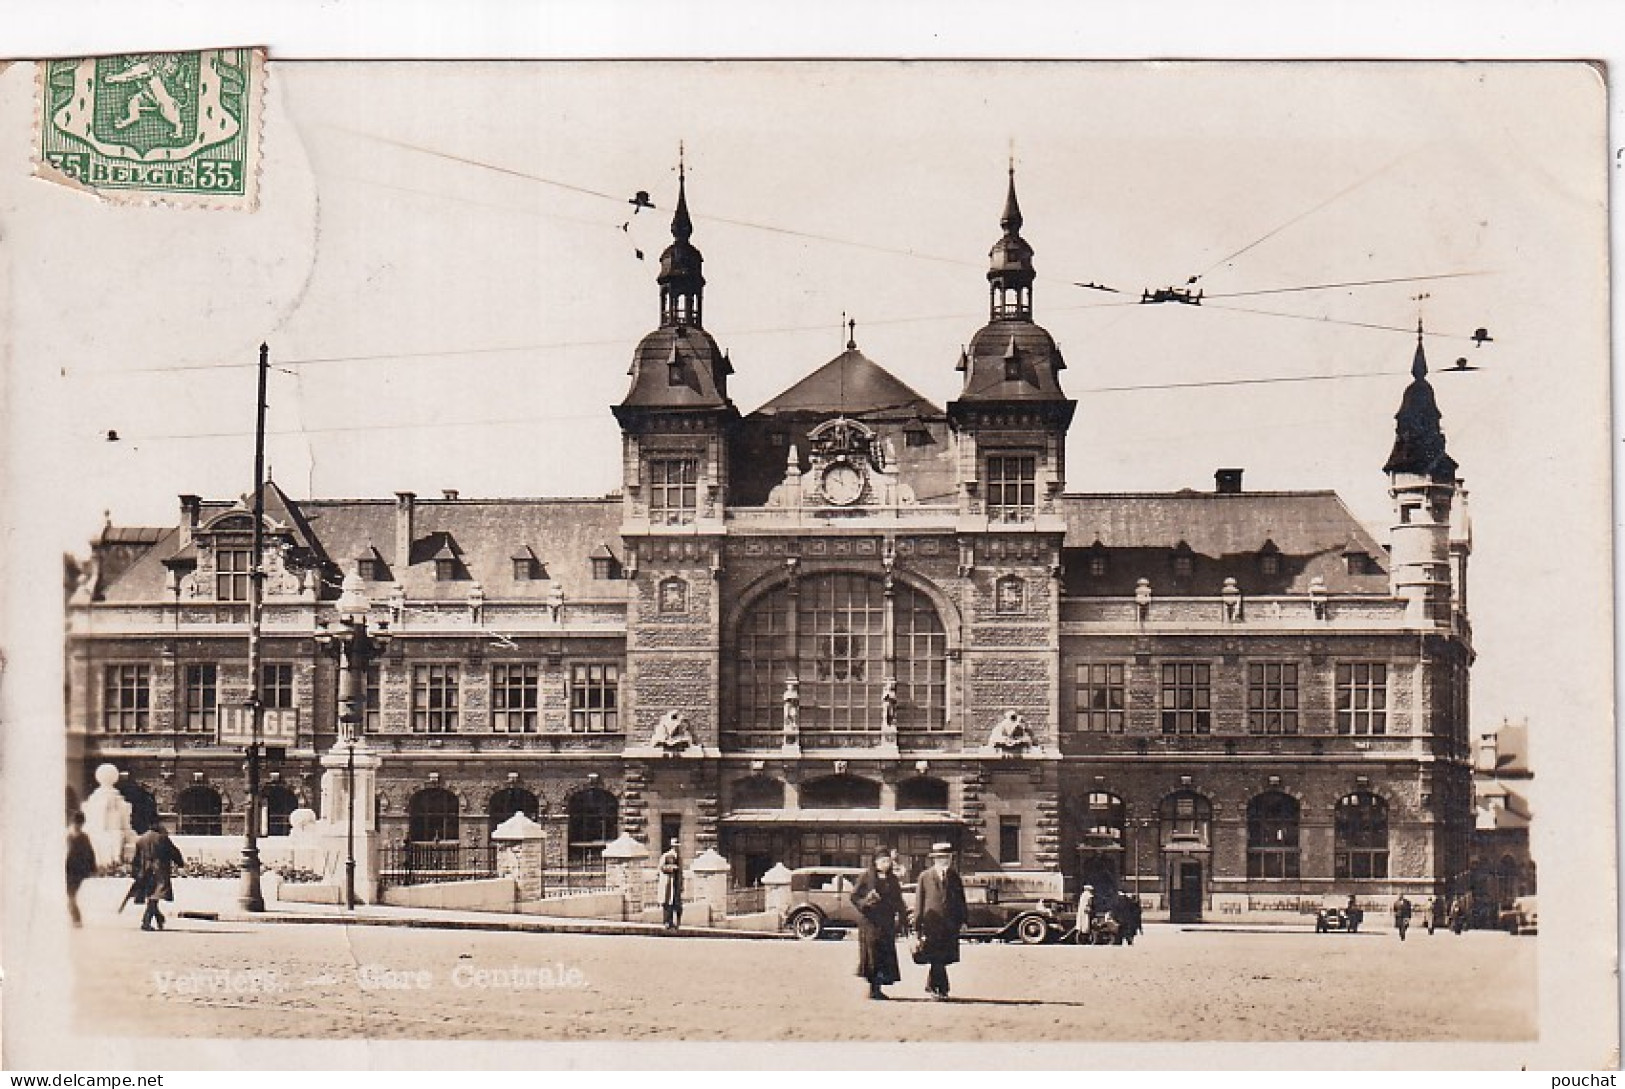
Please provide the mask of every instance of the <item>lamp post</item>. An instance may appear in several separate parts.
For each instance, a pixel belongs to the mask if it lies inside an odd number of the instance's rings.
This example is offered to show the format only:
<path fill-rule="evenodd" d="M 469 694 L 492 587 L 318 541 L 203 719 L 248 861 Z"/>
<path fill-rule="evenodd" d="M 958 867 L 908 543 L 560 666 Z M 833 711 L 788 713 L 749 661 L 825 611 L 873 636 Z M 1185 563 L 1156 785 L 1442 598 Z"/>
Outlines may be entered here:
<path fill-rule="evenodd" d="M 345 904 L 350 911 L 356 907 L 355 876 L 355 761 L 365 710 L 365 678 L 368 665 L 386 650 L 391 638 L 388 621 L 369 622 L 370 602 L 359 574 L 353 572 L 346 575 L 336 607 L 336 625 L 324 620 L 318 621 L 314 639 L 320 647 L 334 651 L 339 659 L 339 741 L 346 749 L 346 855 Z"/>

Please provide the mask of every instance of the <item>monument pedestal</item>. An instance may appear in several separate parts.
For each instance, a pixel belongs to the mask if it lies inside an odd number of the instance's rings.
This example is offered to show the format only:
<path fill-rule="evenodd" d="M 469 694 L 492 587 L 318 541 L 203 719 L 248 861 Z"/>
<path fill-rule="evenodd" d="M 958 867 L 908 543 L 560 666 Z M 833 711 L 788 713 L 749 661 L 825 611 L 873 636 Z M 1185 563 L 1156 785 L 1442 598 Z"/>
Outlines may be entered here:
<path fill-rule="evenodd" d="M 376 789 L 377 771 L 382 761 L 362 739 L 353 743 L 339 742 L 320 759 L 324 770 L 321 781 L 321 818 L 311 826 L 311 836 L 321 847 L 326 864 L 323 870 L 324 882 L 344 889 L 349 845 L 348 822 L 353 815 L 353 843 L 355 859 L 355 890 L 358 903 L 375 903 L 378 890 L 378 840 L 376 816 Z M 351 805 L 352 789 L 354 798 L 353 811 Z"/>

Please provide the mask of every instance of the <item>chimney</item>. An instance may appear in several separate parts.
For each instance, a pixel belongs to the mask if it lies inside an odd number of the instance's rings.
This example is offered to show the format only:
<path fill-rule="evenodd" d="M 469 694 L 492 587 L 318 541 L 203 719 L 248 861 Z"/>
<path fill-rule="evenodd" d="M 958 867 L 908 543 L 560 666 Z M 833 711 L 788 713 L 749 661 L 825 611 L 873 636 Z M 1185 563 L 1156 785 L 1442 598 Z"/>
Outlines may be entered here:
<path fill-rule="evenodd" d="M 396 492 L 395 554 L 392 558 L 391 566 L 398 580 L 403 577 L 405 569 L 410 565 L 411 559 L 410 549 L 414 538 L 414 510 L 416 495 L 411 492 Z"/>
<path fill-rule="evenodd" d="M 1242 489 L 1243 468 L 1222 468 L 1215 471 L 1215 493 L 1220 494 L 1240 494 Z"/>
<path fill-rule="evenodd" d="M 198 495 L 182 494 L 179 498 L 181 514 L 180 525 L 180 546 L 184 548 L 191 543 L 200 520 L 201 499 Z"/>
<path fill-rule="evenodd" d="M 445 501 L 456 501 L 459 497 L 459 491 L 455 489 L 443 489 L 442 496 Z"/>

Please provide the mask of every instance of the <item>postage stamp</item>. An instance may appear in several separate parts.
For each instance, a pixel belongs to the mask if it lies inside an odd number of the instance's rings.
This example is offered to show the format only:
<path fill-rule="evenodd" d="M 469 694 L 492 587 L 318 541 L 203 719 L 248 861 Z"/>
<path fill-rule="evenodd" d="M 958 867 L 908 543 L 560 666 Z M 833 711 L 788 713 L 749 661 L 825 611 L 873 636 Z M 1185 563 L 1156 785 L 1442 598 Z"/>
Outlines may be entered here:
<path fill-rule="evenodd" d="M 38 115 L 35 176 L 92 193 L 112 203 L 254 210 L 257 194 L 265 69 L 263 49 L 236 48 L 170 53 L 145 53 L 41 61 L 38 70 Z"/>

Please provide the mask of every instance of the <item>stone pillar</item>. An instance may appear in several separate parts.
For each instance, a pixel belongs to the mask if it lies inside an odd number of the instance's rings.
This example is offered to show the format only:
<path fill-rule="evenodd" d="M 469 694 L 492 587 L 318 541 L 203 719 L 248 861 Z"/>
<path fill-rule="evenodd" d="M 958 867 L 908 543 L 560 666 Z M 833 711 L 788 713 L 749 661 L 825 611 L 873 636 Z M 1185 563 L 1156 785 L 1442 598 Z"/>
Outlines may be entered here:
<path fill-rule="evenodd" d="M 790 905 L 790 893 L 791 871 L 781 863 L 777 863 L 761 877 L 761 883 L 765 889 L 765 910 L 776 913 L 781 917 Z"/>
<path fill-rule="evenodd" d="M 376 903 L 378 868 L 377 861 L 379 841 L 376 823 L 376 776 L 382 761 L 362 739 L 355 742 L 353 750 L 345 743 L 338 743 L 321 758 L 323 772 L 320 789 L 322 818 L 312 826 L 328 864 L 323 881 L 343 888 L 349 839 L 349 822 L 353 814 L 356 898 L 361 903 Z M 354 805 L 350 806 L 352 769 Z"/>
<path fill-rule="evenodd" d="M 96 768 L 95 777 L 98 787 L 82 802 L 81 809 L 85 817 L 85 832 L 90 838 L 98 867 L 115 865 L 124 859 L 135 839 L 131 820 L 132 805 L 115 789 L 121 774 L 114 764 L 104 763 Z"/>
<path fill-rule="evenodd" d="M 618 838 L 604 847 L 602 856 L 605 862 L 607 882 L 611 890 L 618 890 L 622 893 L 623 917 L 635 920 L 643 911 L 643 869 L 649 855 L 648 848 L 642 843 L 623 832 Z"/>
<path fill-rule="evenodd" d="M 497 868 L 499 876 L 507 876 L 515 879 L 517 900 L 522 903 L 541 900 L 543 896 L 543 873 L 545 866 L 546 833 L 542 826 L 521 812 L 516 812 L 513 816 L 500 824 L 491 833 L 491 840 L 498 845 Z"/>
<path fill-rule="evenodd" d="M 707 906 L 710 922 L 726 917 L 728 881 L 731 867 L 727 860 L 714 849 L 707 849 L 699 854 L 688 868 L 694 891 L 693 902 Z"/>

